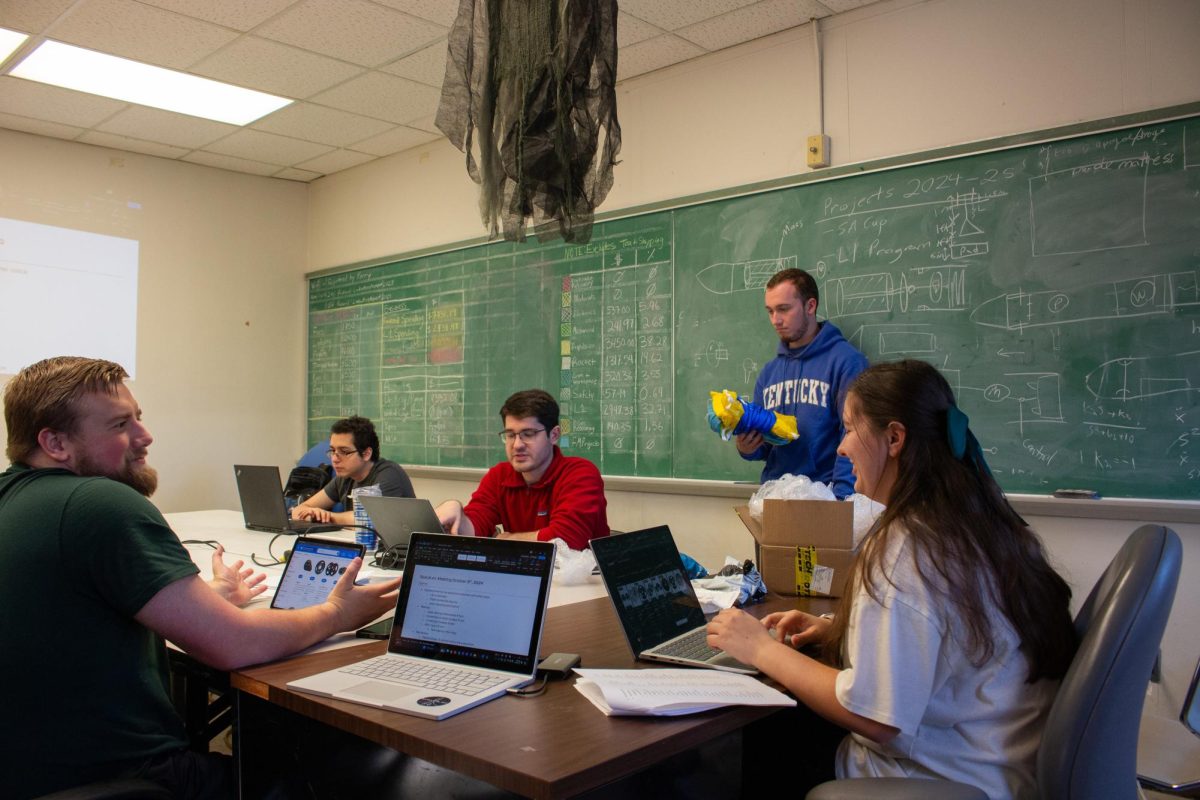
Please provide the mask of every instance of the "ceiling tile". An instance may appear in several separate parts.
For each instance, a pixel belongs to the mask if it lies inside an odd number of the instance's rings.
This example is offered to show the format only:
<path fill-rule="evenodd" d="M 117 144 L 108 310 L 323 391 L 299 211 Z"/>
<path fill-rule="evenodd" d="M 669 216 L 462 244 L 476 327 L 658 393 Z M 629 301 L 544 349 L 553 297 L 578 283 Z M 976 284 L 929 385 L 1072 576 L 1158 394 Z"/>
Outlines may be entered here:
<path fill-rule="evenodd" d="M 75 2 L 75 0 L 37 0 L 37 2 L 10 2 L 6 0 L 0 3 L 0 26 L 29 33 L 39 33 Z"/>
<path fill-rule="evenodd" d="M 262 91 L 293 98 L 306 98 L 362 72 L 360 67 L 276 42 L 247 35 L 205 59 L 189 71 L 197 74 Z"/>
<path fill-rule="evenodd" d="M 618 47 L 621 48 L 661 35 L 666 32 L 625 12 L 618 12 L 617 39 Z"/>
<path fill-rule="evenodd" d="M 90 131 L 81 136 L 79 141 L 108 148 L 142 153 L 165 158 L 176 159 L 188 153 L 189 149 L 118 135 L 95 131 Z"/>
<path fill-rule="evenodd" d="M 406 123 L 412 120 L 435 112 L 440 98 L 440 90 L 412 81 L 378 72 L 369 72 L 310 99 L 316 103 L 398 123 Z"/>
<path fill-rule="evenodd" d="M 419 49 L 445 34 L 446 28 L 360 0 L 305 0 L 255 30 L 257 35 L 291 44 L 350 62 L 373 67 Z"/>
<path fill-rule="evenodd" d="M 203 151 L 197 151 L 185 156 L 182 160 L 203 165 L 225 169 L 232 171 L 267 176 L 274 175 L 279 169 L 279 165 L 259 162 Z"/>
<path fill-rule="evenodd" d="M 703 47 L 707 50 L 714 51 L 804 24 L 815 16 L 827 15 L 825 10 L 812 0 L 765 0 L 718 17 L 677 30 L 676 34 Z"/>
<path fill-rule="evenodd" d="M 237 126 L 141 106 L 132 106 L 97 127 L 98 130 L 130 136 L 144 140 L 160 142 L 189 149 L 199 148 L 238 130 Z"/>
<path fill-rule="evenodd" d="M 442 39 L 432 45 L 380 68 L 384 71 L 440 89 L 444 80 L 447 52 L 446 40 Z"/>
<path fill-rule="evenodd" d="M 6 113 L 86 128 L 91 127 L 128 106 L 123 102 L 8 76 L 0 77 L 0 113 Z"/>
<path fill-rule="evenodd" d="M 650 23 L 666 31 L 670 31 L 727 13 L 732 10 L 751 4 L 755 0 L 686 0 L 682 2 L 664 2 L 664 0 L 621 0 L 620 7 L 623 12 Z"/>
<path fill-rule="evenodd" d="M 374 159 L 374 156 L 349 150 L 338 150 L 297 165 L 301 168 L 328 174 L 340 171 Z"/>
<path fill-rule="evenodd" d="M 390 155 L 440 138 L 440 134 L 435 134 L 404 126 L 399 126 L 382 134 L 354 143 L 355 150 L 364 152 L 380 157 Z"/>
<path fill-rule="evenodd" d="M 459 7 L 459 0 L 377 0 L 382 4 L 421 18 L 447 27 L 451 26 L 456 19 Z"/>
<path fill-rule="evenodd" d="M 360 139 L 390 129 L 391 123 L 309 103 L 296 103 L 270 115 L 253 124 L 253 128 L 292 137 L 339 147 L 350 144 Z"/>
<path fill-rule="evenodd" d="M 63 139 L 73 139 L 84 132 L 83 128 L 4 113 L 0 113 L 0 127 L 34 134 Z"/>
<path fill-rule="evenodd" d="M 310 182 L 315 179 L 321 177 L 321 173 L 304 170 L 291 167 L 287 167 L 273 174 L 272 177 L 289 180 L 304 182 Z"/>
<path fill-rule="evenodd" d="M 236 33 L 211 24 L 127 0 L 85 0 L 48 32 L 50 38 L 151 64 L 183 69 L 236 38 Z"/>
<path fill-rule="evenodd" d="M 667 34 L 632 45 L 623 49 L 618 60 L 618 81 L 648 72 L 702 55 L 706 52 L 694 44 L 669 34 Z"/>
<path fill-rule="evenodd" d="M 442 136 L 444 135 L 437 127 L 435 123 L 436 119 L 436 109 L 433 113 L 407 122 L 405 126 L 422 130 Z"/>
<path fill-rule="evenodd" d="M 208 151 L 283 166 L 289 166 L 298 162 L 309 160 L 330 150 L 330 146 L 277 135 L 256 130 L 244 129 L 203 148 Z"/>
<path fill-rule="evenodd" d="M 841 13 L 874 3 L 877 0 L 821 0 L 821 5 L 827 8 L 834 14 Z"/>
<path fill-rule="evenodd" d="M 248 31 L 292 4 L 295 0 L 205 0 L 201 2 L 194 0 L 141 0 L 143 3 L 241 31 Z"/>

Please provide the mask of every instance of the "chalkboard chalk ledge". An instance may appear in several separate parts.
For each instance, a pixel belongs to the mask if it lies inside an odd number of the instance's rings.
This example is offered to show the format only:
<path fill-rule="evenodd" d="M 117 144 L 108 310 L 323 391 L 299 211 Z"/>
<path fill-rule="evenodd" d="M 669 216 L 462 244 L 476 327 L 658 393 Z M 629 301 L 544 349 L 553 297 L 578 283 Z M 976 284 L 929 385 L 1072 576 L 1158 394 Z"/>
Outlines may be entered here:
<path fill-rule="evenodd" d="M 1013 493 L 1006 496 L 1021 515 L 1130 520 L 1145 522 L 1184 523 L 1200 523 L 1200 502 L 1131 498 L 1104 498 L 1093 500 L 1077 500 L 1059 499 L 1049 495 Z M 745 499 L 751 496 L 758 487 L 753 483 L 740 482 L 622 476 L 604 476 L 606 490 Z M 485 472 L 482 468 L 436 467 L 413 465 L 404 467 L 411 477 L 479 482 Z"/>
<path fill-rule="evenodd" d="M 1014 493 L 1006 495 L 1015 510 L 1022 515 L 1107 519 L 1117 519 L 1144 522 L 1179 523 L 1200 523 L 1200 502 L 1190 501 L 1131 498 L 1071 499 L 1062 499 L 1047 495 Z"/>
<path fill-rule="evenodd" d="M 759 487 L 756 483 L 693 479 L 684 479 L 605 475 L 604 479 L 606 490 L 734 498 L 743 500 L 750 497 Z M 451 480 L 479 481 L 487 470 L 481 469 L 453 467 L 436 467 L 416 465 L 405 465 L 406 472 L 412 477 Z"/>

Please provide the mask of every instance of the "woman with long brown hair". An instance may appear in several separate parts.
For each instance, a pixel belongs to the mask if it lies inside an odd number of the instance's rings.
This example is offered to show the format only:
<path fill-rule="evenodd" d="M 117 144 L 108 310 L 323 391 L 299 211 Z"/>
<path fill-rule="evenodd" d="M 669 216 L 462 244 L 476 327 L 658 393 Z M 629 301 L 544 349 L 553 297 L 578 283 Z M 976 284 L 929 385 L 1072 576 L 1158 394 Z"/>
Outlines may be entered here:
<path fill-rule="evenodd" d="M 849 732 L 835 758 L 837 777 L 885 776 L 940 777 L 979 786 L 992 798 L 1033 796 L 1035 759 L 1046 714 L 1075 650 L 1075 637 L 1069 610 L 1070 588 L 1048 563 L 1040 541 L 1008 504 L 990 472 L 945 379 L 932 366 L 917 360 L 871 366 L 850 387 L 844 407 L 845 436 L 838 451 L 852 460 L 857 491 L 887 506 L 861 545 L 837 614 L 830 620 L 795 611 L 770 615 L 760 622 L 741 611 L 724 611 L 709 626 L 709 642 L 784 684 L 804 705 Z M 794 649 L 819 644 L 823 658 L 813 659 Z"/>

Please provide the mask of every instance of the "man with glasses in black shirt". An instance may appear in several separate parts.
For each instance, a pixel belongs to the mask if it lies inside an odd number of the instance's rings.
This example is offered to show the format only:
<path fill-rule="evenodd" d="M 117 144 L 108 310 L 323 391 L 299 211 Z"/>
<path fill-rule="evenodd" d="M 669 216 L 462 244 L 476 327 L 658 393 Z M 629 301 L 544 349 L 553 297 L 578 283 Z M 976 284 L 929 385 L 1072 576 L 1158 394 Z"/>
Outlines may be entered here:
<path fill-rule="evenodd" d="M 539 388 L 516 392 L 506 400 L 499 413 L 505 427 L 499 434 L 509 458 L 489 470 L 465 507 L 457 500 L 446 501 L 435 509 L 444 528 L 453 534 L 541 540 L 562 539 L 573 549 L 585 549 L 591 539 L 609 535 L 603 481 L 595 465 L 583 458 L 563 456 L 557 444 L 561 435 L 558 404 L 551 395 Z"/>
<path fill-rule="evenodd" d="M 322 489 L 291 510 L 294 519 L 351 526 L 355 524 L 350 495 L 354 489 L 366 486 L 379 485 L 383 496 L 413 498 L 415 494 L 410 480 L 403 468 L 394 462 L 380 457 L 378 436 L 372 421 L 358 415 L 336 421 L 332 426 L 328 454 L 336 476 Z M 339 502 L 348 510 L 341 512 L 330 511 Z"/>

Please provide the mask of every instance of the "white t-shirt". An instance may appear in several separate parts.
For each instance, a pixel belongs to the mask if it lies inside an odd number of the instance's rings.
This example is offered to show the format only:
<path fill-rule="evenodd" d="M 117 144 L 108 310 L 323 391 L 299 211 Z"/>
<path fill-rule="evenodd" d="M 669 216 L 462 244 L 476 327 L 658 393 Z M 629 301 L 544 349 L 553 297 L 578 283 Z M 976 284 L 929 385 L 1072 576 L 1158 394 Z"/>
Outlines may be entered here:
<path fill-rule="evenodd" d="M 875 580 L 879 603 L 860 587 L 854 598 L 843 649 L 846 666 L 836 678 L 836 698 L 847 710 L 900 729 L 899 735 L 882 745 L 854 733 L 844 739 L 837 755 L 837 777 L 939 777 L 980 787 L 991 799 L 1036 797 L 1035 773 L 1036 755 L 1048 710 L 1058 688 L 1058 681 L 1026 682 L 1030 665 L 1019 649 L 1019 639 L 999 607 L 990 610 L 994 653 L 980 668 L 973 665 L 964 649 L 965 635 L 960 619 L 946 609 L 944 599 L 917 574 L 910 537 L 903 529 L 893 531 Z M 890 581 L 880 572 L 890 572 Z"/>

